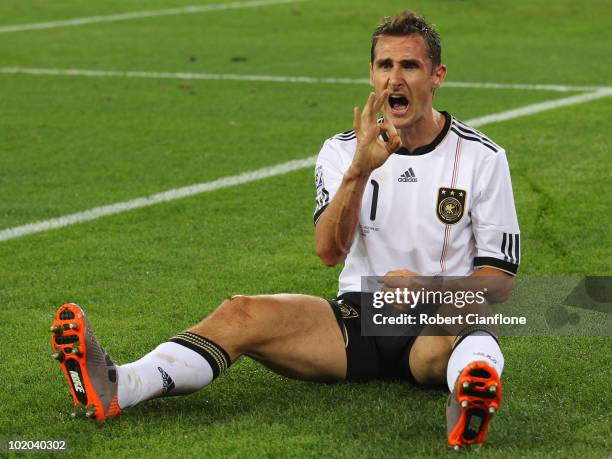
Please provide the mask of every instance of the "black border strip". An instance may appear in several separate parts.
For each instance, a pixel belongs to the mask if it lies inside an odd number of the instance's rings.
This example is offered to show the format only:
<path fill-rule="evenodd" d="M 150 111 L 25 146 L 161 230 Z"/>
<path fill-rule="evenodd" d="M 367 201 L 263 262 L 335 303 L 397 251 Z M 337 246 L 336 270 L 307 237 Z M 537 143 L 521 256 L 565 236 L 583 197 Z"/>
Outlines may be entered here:
<path fill-rule="evenodd" d="M 200 335 L 190 332 L 183 332 L 168 340 L 169 342 L 173 342 L 188 348 L 202 356 L 209 364 L 213 372 L 213 379 L 219 376 L 221 372 L 228 368 L 231 364 L 231 360 L 228 354 L 223 348 L 212 341 Z M 194 341 L 201 341 L 213 349 L 217 355 L 218 359 L 222 359 L 222 361 L 218 361 L 210 350 L 204 348 L 203 346 L 197 345 L 186 339 L 190 339 Z M 184 337 L 180 335 L 185 335 Z M 225 367 L 224 369 L 221 365 Z"/>
<path fill-rule="evenodd" d="M 499 269 L 515 276 L 518 270 L 518 265 L 507 261 L 502 260 L 492 257 L 474 257 L 474 267 L 485 267 L 487 266 Z"/>
<path fill-rule="evenodd" d="M 448 133 L 451 123 L 452 118 L 450 114 L 446 111 L 442 111 L 441 114 L 445 116 L 445 122 L 444 126 L 442 130 L 430 144 L 419 147 L 412 151 L 411 151 L 404 147 L 400 147 L 394 154 L 403 155 L 423 155 L 432 152 L 444 139 Z"/>
<path fill-rule="evenodd" d="M 325 206 L 316 211 L 313 217 L 314 223 L 316 225 L 318 220 L 321 215 L 325 210 L 328 206 L 330 204 L 326 204 Z"/>

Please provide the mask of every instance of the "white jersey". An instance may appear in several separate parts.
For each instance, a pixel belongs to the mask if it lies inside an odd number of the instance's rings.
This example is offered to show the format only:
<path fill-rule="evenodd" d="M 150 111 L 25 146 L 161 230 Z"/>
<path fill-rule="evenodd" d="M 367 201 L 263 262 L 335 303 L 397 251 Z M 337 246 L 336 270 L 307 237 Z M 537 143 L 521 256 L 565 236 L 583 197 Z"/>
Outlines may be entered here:
<path fill-rule="evenodd" d="M 469 127 L 446 112 L 442 112 L 446 119 L 445 127 L 432 143 L 410 152 L 403 147 L 389 157 L 383 165 L 371 173 L 363 196 L 359 224 L 349 253 L 339 280 L 339 294 L 362 290 L 361 276 L 380 276 L 391 270 L 406 269 L 415 271 L 424 276 L 446 275 L 459 276 L 470 275 L 478 267 L 490 266 L 516 275 L 520 259 L 520 240 L 509 169 L 504 149 L 490 140 L 483 134 Z M 315 223 L 334 197 L 354 156 L 357 141 L 354 131 L 348 131 L 326 140 L 318 156 L 315 175 L 317 201 L 314 217 Z"/>

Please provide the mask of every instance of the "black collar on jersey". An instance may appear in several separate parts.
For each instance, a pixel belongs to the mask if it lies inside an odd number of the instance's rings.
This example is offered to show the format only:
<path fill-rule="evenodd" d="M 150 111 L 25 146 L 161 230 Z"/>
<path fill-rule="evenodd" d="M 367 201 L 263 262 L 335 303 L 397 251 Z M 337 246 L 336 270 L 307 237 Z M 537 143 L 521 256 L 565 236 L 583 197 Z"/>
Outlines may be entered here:
<path fill-rule="evenodd" d="M 446 136 L 450 128 L 451 122 L 451 116 L 447 111 L 443 111 L 439 113 L 445 116 L 445 123 L 443 128 L 441 131 L 430 144 L 418 147 L 412 152 L 403 146 L 393 153 L 403 155 L 421 155 L 429 153 L 433 151 L 442 141 Z"/>

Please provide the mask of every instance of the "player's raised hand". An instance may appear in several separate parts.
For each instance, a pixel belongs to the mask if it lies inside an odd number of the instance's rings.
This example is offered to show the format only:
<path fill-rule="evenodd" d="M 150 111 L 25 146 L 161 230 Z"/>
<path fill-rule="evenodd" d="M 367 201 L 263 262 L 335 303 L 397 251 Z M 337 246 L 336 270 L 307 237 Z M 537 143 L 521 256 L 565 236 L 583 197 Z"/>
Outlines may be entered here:
<path fill-rule="evenodd" d="M 374 92 L 370 93 L 362 113 L 359 107 L 354 107 L 354 120 L 353 125 L 357 138 L 357 150 L 353 162 L 352 167 L 354 171 L 361 175 L 367 175 L 375 169 L 381 166 L 393 152 L 397 150 L 401 145 L 401 140 L 395 128 L 386 118 L 383 123 L 378 123 L 378 116 L 389 94 L 388 90 L 385 88 L 381 94 L 377 96 Z"/>

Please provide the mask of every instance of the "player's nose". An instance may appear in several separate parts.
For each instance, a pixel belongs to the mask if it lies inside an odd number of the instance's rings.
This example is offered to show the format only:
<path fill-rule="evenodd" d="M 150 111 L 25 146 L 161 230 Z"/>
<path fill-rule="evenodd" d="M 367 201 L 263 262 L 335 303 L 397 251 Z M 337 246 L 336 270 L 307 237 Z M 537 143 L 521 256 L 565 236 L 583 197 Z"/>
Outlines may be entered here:
<path fill-rule="evenodd" d="M 391 90 L 394 91 L 400 90 L 405 84 L 402 76 L 402 72 L 400 66 L 394 66 L 390 73 L 389 78 L 389 83 L 388 85 Z"/>

